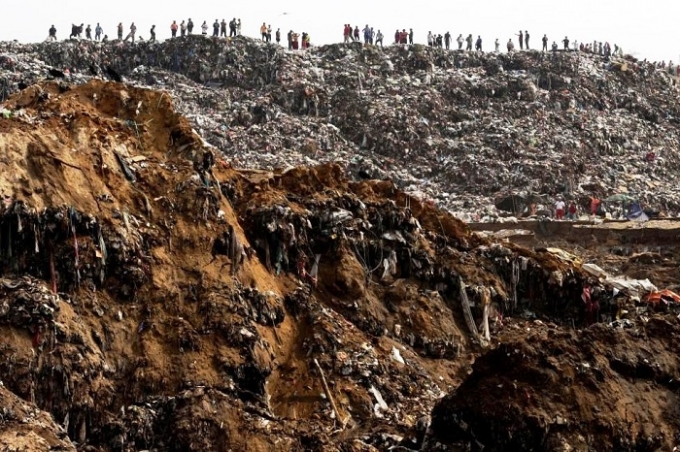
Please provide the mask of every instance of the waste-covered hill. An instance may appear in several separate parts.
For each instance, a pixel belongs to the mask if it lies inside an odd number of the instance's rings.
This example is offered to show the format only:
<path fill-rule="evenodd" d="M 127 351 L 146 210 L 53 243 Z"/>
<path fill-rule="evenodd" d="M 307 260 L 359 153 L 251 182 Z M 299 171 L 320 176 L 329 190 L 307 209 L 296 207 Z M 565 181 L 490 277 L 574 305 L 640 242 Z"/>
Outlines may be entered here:
<path fill-rule="evenodd" d="M 3 431 L 0 442 L 21 436 L 35 423 L 29 446 L 39 451 L 44 443 L 67 450 L 122 451 L 274 450 L 369 451 L 418 445 L 428 426 L 427 416 L 436 401 L 460 383 L 480 345 L 489 343 L 483 313 L 492 321 L 520 309 L 526 299 L 534 311 L 569 322 L 581 322 L 579 309 L 568 302 L 578 296 L 588 276 L 581 270 L 547 252 L 534 252 L 483 240 L 450 215 L 403 192 L 391 181 L 351 181 L 339 164 L 271 170 L 235 170 L 232 159 L 220 155 L 195 132 L 166 93 L 96 79 L 84 84 L 45 82 L 27 87 L 1 104 L 13 114 L 0 119 L 0 197 L 0 334 L 0 371 Z"/>
<path fill-rule="evenodd" d="M 512 338 L 475 362 L 472 373 L 456 391 L 439 402 L 433 411 L 431 450 L 470 450 L 514 451 L 519 450 L 562 451 L 643 451 L 676 450 L 680 442 L 680 412 L 678 407 L 680 364 L 680 325 L 677 317 L 669 316 L 638 322 L 629 329 L 615 329 L 605 325 L 598 325 L 579 333 L 539 322 L 523 325 L 527 332 L 522 339 Z"/>
<path fill-rule="evenodd" d="M 522 52 L 506 54 L 451 52 L 419 46 L 363 49 L 360 44 L 326 46 L 297 53 L 242 37 L 228 42 L 195 36 L 161 43 L 99 44 L 84 41 L 27 45 L 5 42 L 0 49 L 0 73 L 5 95 L 47 75 L 49 67 L 68 71 L 67 80 L 82 81 L 95 74 L 121 75 L 130 82 L 165 90 L 176 100 L 177 107 L 208 142 L 216 146 L 239 167 L 272 168 L 329 162 L 340 162 L 354 179 L 390 177 L 401 189 L 425 199 L 431 199 L 466 218 L 485 218 L 495 195 L 512 190 L 550 195 L 565 194 L 581 200 L 627 192 L 652 207 L 674 215 L 680 208 L 675 181 L 680 170 L 678 93 L 675 78 L 647 63 L 628 58 L 611 60 L 581 53 L 556 53 Z"/>

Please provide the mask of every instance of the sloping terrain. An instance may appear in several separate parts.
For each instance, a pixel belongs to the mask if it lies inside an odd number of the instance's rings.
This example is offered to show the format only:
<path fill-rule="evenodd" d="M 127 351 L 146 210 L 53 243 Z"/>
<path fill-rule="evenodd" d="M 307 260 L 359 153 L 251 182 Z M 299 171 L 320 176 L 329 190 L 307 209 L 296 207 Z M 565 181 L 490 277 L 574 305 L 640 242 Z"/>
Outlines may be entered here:
<path fill-rule="evenodd" d="M 579 318 L 579 311 L 557 301 L 576 297 L 587 276 L 551 255 L 490 243 L 471 233 L 462 222 L 402 192 L 389 181 L 351 182 L 337 165 L 269 171 L 238 170 L 201 140 L 164 93 L 111 82 L 93 81 L 77 86 L 53 82 L 34 85 L 5 101 L 5 107 L 22 113 L 0 120 L 2 211 L 0 217 L 0 329 L 5 340 L 0 348 L 0 377 L 6 389 L 26 402 L 31 410 L 44 410 L 67 432 L 71 447 L 88 450 L 374 450 L 412 442 L 435 401 L 459 383 L 483 338 L 464 318 L 468 299 L 475 318 L 481 319 L 481 301 L 512 310 L 513 290 L 546 314 Z M 524 263 L 520 277 L 513 281 L 511 266 L 520 260 Z M 54 437 L 65 438 L 59 430 L 44 424 Z"/>
<path fill-rule="evenodd" d="M 113 77 L 122 76 L 129 82 L 166 90 L 177 102 L 177 106 L 202 136 L 242 167 L 261 169 L 339 161 L 354 178 L 389 178 L 409 193 L 433 201 L 467 219 L 491 219 L 498 214 L 492 206 L 495 196 L 511 191 L 542 193 L 549 204 L 558 193 L 587 204 L 590 195 L 602 198 L 623 192 L 641 200 L 649 207 L 674 216 L 680 209 L 678 187 L 678 90 L 675 78 L 650 64 L 630 57 L 610 59 L 582 53 L 540 53 L 535 51 L 503 54 L 448 51 L 420 46 L 363 49 L 360 44 L 326 46 L 303 52 L 288 52 L 277 46 L 241 37 L 228 42 L 193 36 L 159 43 L 96 43 L 81 41 L 27 45 L 1 43 L 0 74 L 4 96 L 48 75 L 50 66 L 65 72 L 68 81 L 82 82 L 97 74 Z"/>
<path fill-rule="evenodd" d="M 462 450 L 449 444 L 457 444 L 463 450 L 532 451 L 644 451 L 675 450 L 680 442 L 680 414 L 678 404 L 680 381 L 680 323 L 678 318 L 669 316 L 665 318 L 655 318 L 627 330 L 598 325 L 581 332 L 567 331 L 555 325 L 531 324 L 522 326 L 530 333 L 504 339 L 502 345 L 481 357 L 474 365 L 472 374 L 456 391 L 438 403 L 433 412 L 433 433 L 440 446 L 432 439 L 430 450 Z"/>

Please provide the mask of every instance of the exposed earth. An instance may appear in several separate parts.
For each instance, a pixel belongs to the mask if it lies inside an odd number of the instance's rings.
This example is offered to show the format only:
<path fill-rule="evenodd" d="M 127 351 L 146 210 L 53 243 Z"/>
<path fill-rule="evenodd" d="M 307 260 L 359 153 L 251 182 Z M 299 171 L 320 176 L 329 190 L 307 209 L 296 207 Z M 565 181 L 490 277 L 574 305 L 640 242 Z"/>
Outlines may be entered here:
<path fill-rule="evenodd" d="M 545 225 L 526 242 L 484 237 L 432 203 L 407 194 L 389 180 L 354 180 L 337 164 L 269 170 L 240 169 L 200 137 L 165 93 L 110 81 L 93 80 L 80 85 L 45 80 L 9 97 L 2 106 L 22 113 L 0 119 L 0 332 L 0 449 L 11 451 L 242 451 L 346 451 L 529 450 L 658 451 L 679 447 L 680 316 L 676 302 L 651 303 L 624 290 L 617 292 L 584 268 L 584 261 L 598 263 L 610 273 L 649 278 L 661 289 L 677 284 L 677 237 L 674 232 L 641 237 L 639 227 L 597 225 L 605 231 L 577 230 L 565 222 L 561 233 Z M 593 323 L 580 296 L 588 286 L 601 309 Z M 649 231 L 671 229 L 667 223 L 649 224 Z M 581 258 L 574 260 L 552 248 L 559 247 Z M 614 258 L 610 254 L 615 247 L 629 247 Z"/>

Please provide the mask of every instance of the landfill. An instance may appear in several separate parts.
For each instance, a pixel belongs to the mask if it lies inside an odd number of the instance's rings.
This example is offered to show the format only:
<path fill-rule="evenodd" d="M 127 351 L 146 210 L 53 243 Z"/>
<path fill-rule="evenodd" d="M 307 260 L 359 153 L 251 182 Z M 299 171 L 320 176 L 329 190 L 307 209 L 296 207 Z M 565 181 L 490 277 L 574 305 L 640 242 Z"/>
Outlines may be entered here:
<path fill-rule="evenodd" d="M 228 41 L 194 36 L 162 43 L 0 43 L 0 149 L 0 333 L 0 446 L 3 450 L 156 451 L 308 451 L 581 450 L 671 450 L 680 444 L 676 419 L 680 304 L 673 273 L 641 275 L 640 265 L 677 267 L 678 255 L 631 248 L 628 267 L 608 261 L 612 229 L 570 232 L 602 242 L 589 250 L 554 236 L 517 233 L 517 221 L 508 220 L 509 234 L 478 234 L 457 217 L 495 220 L 502 214 L 493 203 L 499 196 L 553 196 L 565 192 L 562 180 L 548 174 L 534 187 L 544 168 L 573 178 L 572 194 L 605 198 L 622 187 L 654 206 L 675 206 L 671 184 L 651 187 L 633 172 L 671 180 L 675 81 L 658 70 L 643 76 L 644 62 L 629 61 L 625 70 L 597 57 L 556 54 L 481 55 L 411 46 L 380 50 L 355 44 L 328 46 L 297 53 L 241 37 Z M 596 155 L 594 129 L 608 142 L 614 136 L 646 143 Z M 667 154 L 656 149 L 655 172 L 631 159 L 652 143 L 667 146 Z M 627 95 L 648 107 L 608 108 L 625 85 Z M 637 228 L 615 232 L 622 239 L 642 236 Z M 581 144 L 581 153 L 567 154 L 567 138 Z M 577 173 L 564 155 L 588 163 Z M 556 98 L 583 103 L 556 110 Z M 663 236 L 666 247 L 678 246 L 673 232 Z M 511 241 L 515 238 L 543 242 L 527 247 Z M 532 122 L 541 118 L 551 124 L 542 130 Z M 658 111 L 654 121 L 640 113 Z"/>
<path fill-rule="evenodd" d="M 588 53 L 545 53 L 530 51 L 507 54 L 446 51 L 423 46 L 392 46 L 384 50 L 355 43 L 348 45 L 329 45 L 297 53 L 244 37 L 227 40 L 190 36 L 161 43 L 94 43 L 87 40 L 36 44 L 0 43 L 0 99 L 31 82 L 49 76 L 49 70 L 76 84 L 98 75 L 166 91 L 204 139 L 234 160 L 238 167 L 261 169 L 338 162 L 355 178 L 389 178 L 410 194 L 431 201 L 468 221 L 492 221 L 509 213 L 496 207 L 494 201 L 509 194 L 540 195 L 549 206 L 558 194 L 577 200 L 585 208 L 591 196 L 603 199 L 616 195 L 630 196 L 650 208 L 674 217 L 680 209 L 675 181 L 678 170 L 678 90 L 676 79 L 666 71 L 629 56 L 610 59 Z"/>

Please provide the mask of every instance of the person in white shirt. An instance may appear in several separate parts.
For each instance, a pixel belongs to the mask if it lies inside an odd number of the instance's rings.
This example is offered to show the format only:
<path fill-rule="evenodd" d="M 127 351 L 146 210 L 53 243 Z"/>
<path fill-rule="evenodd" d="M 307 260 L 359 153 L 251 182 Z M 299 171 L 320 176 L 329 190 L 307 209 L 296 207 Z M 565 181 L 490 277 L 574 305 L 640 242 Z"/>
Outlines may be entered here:
<path fill-rule="evenodd" d="M 565 202 L 561 199 L 559 199 L 555 204 L 555 217 L 557 220 L 561 220 L 564 218 L 565 208 Z"/>

